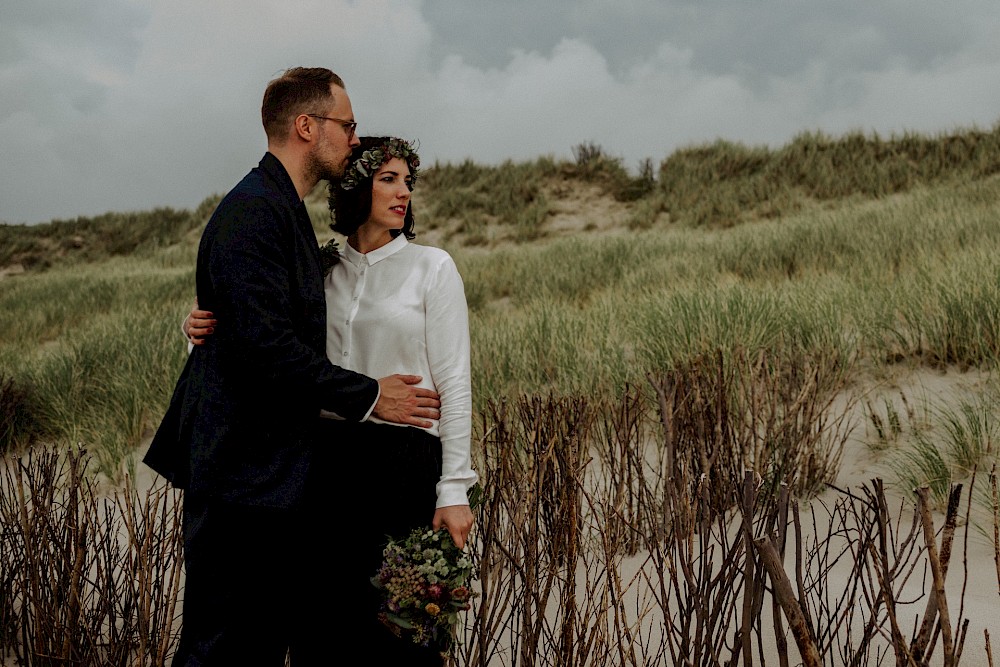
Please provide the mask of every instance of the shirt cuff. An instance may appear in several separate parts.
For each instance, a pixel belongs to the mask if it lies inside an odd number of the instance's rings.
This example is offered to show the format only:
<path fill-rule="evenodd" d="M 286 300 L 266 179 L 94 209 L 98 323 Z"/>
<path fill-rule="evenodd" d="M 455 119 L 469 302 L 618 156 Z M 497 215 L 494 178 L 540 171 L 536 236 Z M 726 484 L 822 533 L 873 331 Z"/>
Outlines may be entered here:
<path fill-rule="evenodd" d="M 377 385 L 377 393 L 374 401 L 366 412 L 361 421 L 367 421 L 372 414 L 377 403 L 381 393 L 381 389 L 380 385 Z"/>

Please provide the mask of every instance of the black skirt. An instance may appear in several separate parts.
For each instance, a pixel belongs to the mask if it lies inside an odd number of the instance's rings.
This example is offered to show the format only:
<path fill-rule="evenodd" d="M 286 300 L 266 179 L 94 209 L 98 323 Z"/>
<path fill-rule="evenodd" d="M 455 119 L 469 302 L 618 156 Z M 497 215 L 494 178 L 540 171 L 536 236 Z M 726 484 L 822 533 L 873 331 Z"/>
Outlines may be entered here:
<path fill-rule="evenodd" d="M 441 476 L 442 456 L 440 439 L 419 428 L 320 419 L 306 497 L 309 511 L 318 530 L 314 551 L 306 559 L 310 564 L 310 578 L 319 597 L 325 599 L 325 608 L 332 609 L 328 618 L 313 618 L 303 624 L 302 655 L 310 655 L 337 646 L 358 651 L 372 664 L 442 665 L 436 649 L 420 647 L 405 639 L 396 638 L 378 619 L 381 596 L 371 582 L 382 563 L 383 551 L 389 538 L 405 539 L 415 527 L 430 528 L 436 507 L 436 485 Z M 299 664 L 312 664 L 313 660 L 302 659 Z"/>

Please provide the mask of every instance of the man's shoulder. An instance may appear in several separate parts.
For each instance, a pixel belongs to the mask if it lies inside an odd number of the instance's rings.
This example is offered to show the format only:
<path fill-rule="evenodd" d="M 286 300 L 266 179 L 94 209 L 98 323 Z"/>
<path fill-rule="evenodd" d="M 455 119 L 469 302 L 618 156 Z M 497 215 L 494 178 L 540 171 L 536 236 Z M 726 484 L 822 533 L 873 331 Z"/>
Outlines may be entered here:
<path fill-rule="evenodd" d="M 254 167 L 227 194 L 222 200 L 222 204 L 228 200 L 232 203 L 259 200 L 263 202 L 278 203 L 285 198 L 278 184 L 261 167 Z"/>
<path fill-rule="evenodd" d="M 257 217 L 254 213 L 265 212 L 273 216 L 293 218 L 295 210 L 294 202 L 289 202 L 280 187 L 258 169 L 254 169 L 250 172 L 222 198 L 212 215 L 209 224 L 220 224 L 235 218 L 240 218 L 250 215 Z"/>
<path fill-rule="evenodd" d="M 251 169 L 223 198 L 217 210 L 225 205 L 239 205 L 248 202 L 255 205 L 278 206 L 294 210 L 297 203 L 294 187 L 280 162 L 272 154 L 267 153 L 257 166 Z"/>

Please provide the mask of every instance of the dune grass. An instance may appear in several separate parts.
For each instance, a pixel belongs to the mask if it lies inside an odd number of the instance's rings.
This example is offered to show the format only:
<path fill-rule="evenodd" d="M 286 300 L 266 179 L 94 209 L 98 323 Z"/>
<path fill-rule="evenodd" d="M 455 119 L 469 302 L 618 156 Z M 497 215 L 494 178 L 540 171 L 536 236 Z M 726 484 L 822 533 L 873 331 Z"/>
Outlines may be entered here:
<path fill-rule="evenodd" d="M 474 393 L 477 412 L 491 399 L 526 394 L 584 395 L 596 399 L 614 397 L 626 386 L 644 384 L 648 373 L 673 368 L 714 350 L 765 350 L 793 356 L 816 350 L 835 350 L 844 367 L 887 368 L 899 363 L 988 367 L 995 363 L 1000 342 L 1000 227 L 997 223 L 997 132 L 971 131 L 938 137 L 801 136 L 779 150 L 754 149 L 724 142 L 679 151 L 662 162 L 655 183 L 649 170 L 634 178 L 597 146 L 580 145 L 574 163 L 542 158 L 527 163 L 435 165 L 421 173 L 418 218 L 426 230 L 438 230 L 463 273 L 471 313 Z M 28 272 L 0 281 L 0 373 L 34 413 L 34 421 L 62 442 L 98 451 L 102 472 L 114 478 L 160 415 L 185 355 L 178 326 L 193 300 L 193 266 L 198 233 L 219 198 L 216 194 L 191 213 L 165 210 L 52 223 L 31 228 L 3 227 L 6 261 L 23 261 Z M 644 215 L 648 223 L 600 234 L 553 235 L 544 228 L 550 197 L 573 192 L 573 184 L 596 186 L 626 210 Z M 319 239 L 330 237 L 322 185 L 306 200 Z M 703 216 L 709 198 L 729 215 Z"/>
<path fill-rule="evenodd" d="M 32 418 L 47 438 L 89 451 L 100 472 L 115 480 L 134 464 L 132 453 L 161 417 L 186 354 L 180 327 L 183 316 L 178 306 L 191 298 L 190 289 L 194 277 L 192 267 L 163 269 L 137 258 L 113 258 L 97 264 L 54 268 L 25 280 L 8 280 L 0 294 L 0 308 L 18 317 L 4 317 L 0 329 L 0 365 L 33 403 Z"/>
<path fill-rule="evenodd" d="M 462 273 L 470 306 L 477 470 L 484 472 L 485 501 L 474 548 L 488 604 L 471 614 L 459 664 L 516 651 L 527 665 L 537 656 L 583 664 L 591 649 L 609 657 L 640 640 L 640 654 L 608 664 L 655 664 L 723 653 L 764 664 L 760 620 L 766 596 L 788 613 L 796 608 L 778 597 L 781 567 L 765 570 L 768 557 L 784 551 L 791 501 L 813 495 L 835 476 L 850 426 L 841 396 L 851 405 L 868 378 L 911 367 L 993 369 L 1000 353 L 1000 150 L 998 129 L 927 137 L 805 134 L 775 151 L 723 142 L 684 149 L 633 176 L 599 147 L 581 143 L 572 162 L 436 165 L 425 170 L 415 197 L 419 224 L 453 254 Z M 180 567 L 176 494 L 159 485 L 142 498 L 131 485 L 137 451 L 158 423 L 187 353 L 179 327 L 194 298 L 194 263 L 199 232 L 219 199 L 214 194 L 193 211 L 161 210 L 55 222 L 30 228 L 0 226 L 0 266 L 24 269 L 0 279 L 0 454 L 18 454 L 37 442 L 72 452 L 68 458 L 31 454 L 0 474 L 0 537 L 0 646 L 24 656 L 87 656 L 78 664 L 106 664 L 107 656 L 153 665 L 171 652 Z M 954 406 L 868 401 L 864 410 L 872 442 L 903 489 L 913 489 L 928 546 L 920 549 L 916 514 L 907 537 L 888 515 L 881 479 L 830 509 L 828 532 L 846 545 L 790 539 L 804 600 L 814 610 L 813 651 L 857 665 L 870 658 L 899 600 L 894 578 L 913 570 L 925 555 L 939 570 L 929 507 L 949 503 L 940 553 L 950 552 L 960 483 L 976 473 L 991 483 L 972 488 L 978 504 L 1000 523 L 995 477 L 998 399 L 991 388 Z M 602 193 L 622 214 L 622 228 L 607 230 L 582 212 L 578 234 L 558 233 L 548 226 L 555 202 L 581 188 Z M 845 554 L 858 562 L 853 581 L 831 607 L 824 572 Z M 317 238 L 330 238 L 323 186 L 306 198 Z M 891 643 L 897 653 L 935 651 L 922 632 L 907 640 L 895 628 Z M 642 551 L 647 579 L 621 580 L 619 566 Z M 840 635 L 856 613 L 867 631 L 858 647 Z M 91 568 L 126 573 L 119 579 L 89 581 L 74 574 Z M 900 563 L 886 597 L 867 588 Z M 124 496 L 103 496 L 93 478 L 124 485 Z M 637 619 L 623 604 L 629 594 L 646 601 Z M 575 597 L 579 578 L 563 576 L 567 563 L 594 595 Z M 661 613 L 658 639 L 646 636 L 649 614 Z M 543 612 L 548 601 L 563 612 L 554 622 Z M 574 628 L 586 628 L 595 642 L 574 640 Z M 32 490 L 31 513 L 17 494 Z M 734 517 L 743 521 L 736 540 L 729 529 Z"/>

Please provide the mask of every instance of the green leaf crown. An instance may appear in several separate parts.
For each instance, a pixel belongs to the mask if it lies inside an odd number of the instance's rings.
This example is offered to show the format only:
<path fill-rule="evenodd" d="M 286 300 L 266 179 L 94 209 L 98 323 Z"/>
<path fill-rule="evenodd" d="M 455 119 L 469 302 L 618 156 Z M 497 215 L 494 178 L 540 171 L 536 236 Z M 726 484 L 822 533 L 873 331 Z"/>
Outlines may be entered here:
<path fill-rule="evenodd" d="M 411 185 L 416 183 L 419 164 L 419 158 L 416 152 L 416 148 L 413 144 L 402 139 L 393 137 L 381 145 L 364 151 L 361 156 L 351 163 L 339 185 L 342 190 L 352 190 L 362 181 L 373 177 L 376 171 L 392 157 L 400 158 L 407 162 L 411 172 Z"/>

